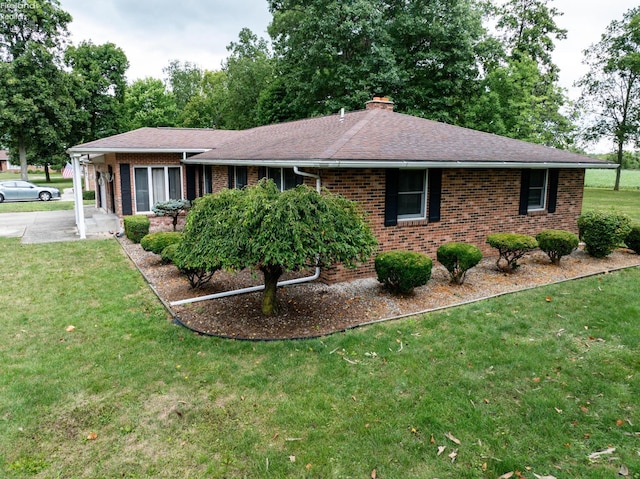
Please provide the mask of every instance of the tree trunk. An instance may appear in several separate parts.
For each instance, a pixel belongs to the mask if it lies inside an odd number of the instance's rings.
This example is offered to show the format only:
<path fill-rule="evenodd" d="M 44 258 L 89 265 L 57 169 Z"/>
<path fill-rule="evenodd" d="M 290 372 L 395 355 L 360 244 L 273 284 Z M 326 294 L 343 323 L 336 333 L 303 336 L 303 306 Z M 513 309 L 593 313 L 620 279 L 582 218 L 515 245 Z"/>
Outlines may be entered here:
<path fill-rule="evenodd" d="M 20 141 L 18 149 L 19 153 L 20 166 L 21 174 L 21 180 L 26 181 L 28 180 L 27 164 L 26 151 L 26 147 L 24 142 Z"/>
<path fill-rule="evenodd" d="M 52 182 L 51 181 L 50 174 L 49 163 L 45 163 L 44 166 L 46 181 L 48 183 Z"/>
<path fill-rule="evenodd" d="M 617 158 L 618 167 L 616 170 L 616 175 L 614 187 L 614 191 L 619 191 L 620 185 L 620 179 L 623 160 L 624 149 L 624 145 L 623 141 L 618 141 L 618 145 Z"/>
<path fill-rule="evenodd" d="M 272 266 L 264 266 L 260 268 L 264 276 L 264 282 L 265 288 L 263 293 L 262 308 L 262 314 L 265 316 L 272 316 L 278 313 L 277 299 L 276 294 L 278 281 L 283 272 L 282 267 L 278 265 Z"/>

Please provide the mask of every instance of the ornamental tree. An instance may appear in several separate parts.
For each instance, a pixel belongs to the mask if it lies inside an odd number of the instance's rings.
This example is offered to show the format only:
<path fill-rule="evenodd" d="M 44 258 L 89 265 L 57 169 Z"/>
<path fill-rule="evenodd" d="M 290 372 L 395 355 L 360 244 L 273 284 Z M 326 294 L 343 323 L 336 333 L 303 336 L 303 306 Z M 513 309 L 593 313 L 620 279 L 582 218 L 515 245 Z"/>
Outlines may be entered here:
<path fill-rule="evenodd" d="M 352 267 L 367 260 L 374 252 L 377 242 L 357 204 L 343 197 L 326 192 L 322 194 L 304 185 L 280 193 L 273 180 L 261 180 L 257 185 L 239 190 L 226 190 L 200 198 L 195 202 L 187 217 L 181 249 L 189 251 L 192 256 L 206 257 L 209 265 L 238 271 L 247 268 L 255 268 L 262 272 L 265 286 L 262 303 L 262 313 L 268 317 L 278 313 L 276 293 L 278 280 L 285 271 L 296 271 L 317 265 L 327 266 L 337 263 Z"/>

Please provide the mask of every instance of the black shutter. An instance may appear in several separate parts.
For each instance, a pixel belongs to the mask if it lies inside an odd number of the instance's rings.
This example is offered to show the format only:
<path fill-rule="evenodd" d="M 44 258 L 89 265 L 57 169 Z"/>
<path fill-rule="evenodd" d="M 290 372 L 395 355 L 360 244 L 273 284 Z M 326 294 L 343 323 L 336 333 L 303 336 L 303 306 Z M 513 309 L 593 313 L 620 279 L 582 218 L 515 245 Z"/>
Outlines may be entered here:
<path fill-rule="evenodd" d="M 548 205 L 547 209 L 548 213 L 555 213 L 557 205 L 557 200 L 559 177 L 559 170 L 553 169 L 548 171 L 548 189 L 549 193 L 548 200 Z"/>
<path fill-rule="evenodd" d="M 130 164 L 126 163 L 122 163 L 119 165 L 120 169 L 120 185 L 121 189 L 122 211 L 123 216 L 131 215 L 133 214 L 132 203 L 131 178 Z"/>
<path fill-rule="evenodd" d="M 442 180 L 442 169 L 428 169 L 428 220 L 431 222 L 438 222 L 441 218 L 441 202 Z"/>
<path fill-rule="evenodd" d="M 386 169 L 385 190 L 385 215 L 384 226 L 393 226 L 397 225 L 398 194 L 399 169 Z"/>
<path fill-rule="evenodd" d="M 196 186 L 197 166 L 192 164 L 186 164 L 186 186 L 187 190 L 186 192 L 186 196 L 189 201 L 195 200 L 197 196 L 196 190 Z"/>
<path fill-rule="evenodd" d="M 527 215 L 528 211 L 529 188 L 530 182 L 530 170 L 524 168 L 521 173 L 521 187 L 520 191 L 519 214 L 522 215 Z"/>
<path fill-rule="evenodd" d="M 258 167 L 258 180 L 259 180 L 266 177 L 267 176 L 266 167 L 262 166 Z"/>
<path fill-rule="evenodd" d="M 228 189 L 232 189 L 234 186 L 234 167 L 230 165 L 228 167 Z"/>

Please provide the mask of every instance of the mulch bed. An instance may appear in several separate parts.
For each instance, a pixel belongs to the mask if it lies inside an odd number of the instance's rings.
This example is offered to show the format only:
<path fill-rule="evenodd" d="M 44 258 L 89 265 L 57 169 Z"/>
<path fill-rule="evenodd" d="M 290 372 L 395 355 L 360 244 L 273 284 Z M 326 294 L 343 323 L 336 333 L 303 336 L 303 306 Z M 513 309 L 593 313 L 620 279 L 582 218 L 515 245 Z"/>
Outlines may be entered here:
<path fill-rule="evenodd" d="M 394 296 L 385 291 L 375 278 L 370 278 L 331 285 L 313 282 L 279 288 L 278 293 L 279 314 L 265 318 L 261 313 L 261 292 L 257 292 L 169 307 L 175 318 L 186 327 L 202 334 L 238 339 L 267 340 L 317 337 L 372 323 L 409 316 L 548 284 L 640 265 L 640 256 L 630 250 L 620 249 L 604 259 L 592 258 L 580 249 L 562 259 L 560 267 L 554 266 L 543 252 L 535 251 L 523 258 L 515 274 L 506 274 L 497 270 L 494 258 L 486 258 L 477 266 L 468 272 L 465 283 L 460 286 L 450 284 L 447 271 L 435 261 L 432 276 L 427 285 L 415 289 L 411 295 Z M 212 280 L 201 289 L 193 290 L 175 266 L 162 264 L 159 256 L 145 251 L 141 247 L 125 238 L 120 238 L 122 247 L 165 304 L 176 301 L 262 284 L 262 274 L 248 271 L 238 273 L 216 272 Z M 296 275 L 288 274 L 281 279 L 290 279 Z M 298 273 L 297 277 L 312 273 Z"/>

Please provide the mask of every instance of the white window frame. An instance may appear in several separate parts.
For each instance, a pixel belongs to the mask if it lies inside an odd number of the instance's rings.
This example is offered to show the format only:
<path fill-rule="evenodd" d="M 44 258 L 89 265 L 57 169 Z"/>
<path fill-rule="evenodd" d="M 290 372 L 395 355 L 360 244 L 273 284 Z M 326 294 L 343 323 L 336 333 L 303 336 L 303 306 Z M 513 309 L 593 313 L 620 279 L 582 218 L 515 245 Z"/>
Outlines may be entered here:
<path fill-rule="evenodd" d="M 399 169 L 399 175 L 406 173 L 422 173 L 423 177 L 423 187 L 421 191 L 416 190 L 414 191 L 400 191 L 400 179 L 398 179 L 398 208 L 400 203 L 400 197 L 403 195 L 411 195 L 420 194 L 421 198 L 420 207 L 421 209 L 419 213 L 403 214 L 397 213 L 397 221 L 406 221 L 426 219 L 427 210 L 426 209 L 427 192 L 428 186 L 427 184 L 428 178 L 427 174 L 429 170 L 425 169 L 416 170 L 414 169 Z"/>
<path fill-rule="evenodd" d="M 153 206 L 153 199 L 154 195 L 153 184 L 153 179 L 152 170 L 162 168 L 164 171 L 164 192 L 165 201 L 171 199 L 184 199 L 184 193 L 183 184 L 184 180 L 183 175 L 183 169 L 181 166 L 173 165 L 134 165 L 133 180 L 134 178 L 134 195 L 133 202 L 136 207 L 136 213 L 150 213 Z M 138 202 L 137 201 L 138 191 L 135 172 L 138 169 L 147 169 L 147 191 L 150 210 L 146 211 L 142 210 L 138 210 L 137 206 Z M 175 169 L 179 169 L 180 177 L 179 184 L 180 194 L 180 198 L 170 198 L 169 193 L 169 169 Z"/>
<path fill-rule="evenodd" d="M 528 196 L 527 201 L 527 212 L 543 211 L 546 209 L 547 203 L 548 177 L 548 169 L 540 170 L 541 169 L 533 169 L 530 174 L 529 195 L 532 190 L 541 190 L 541 204 L 531 205 Z M 531 177 L 535 172 L 539 172 L 541 171 L 544 173 L 543 183 L 541 187 L 537 186 L 533 187 L 531 184 Z"/>
<path fill-rule="evenodd" d="M 233 185 L 235 189 L 239 189 L 243 188 L 248 185 L 248 169 L 245 165 L 245 167 L 241 166 L 234 166 L 233 175 L 233 181 L 234 181 Z M 244 183 L 241 187 L 237 186 L 239 185 L 238 174 L 238 169 L 240 168 L 244 168 Z"/>

